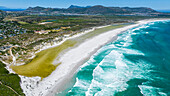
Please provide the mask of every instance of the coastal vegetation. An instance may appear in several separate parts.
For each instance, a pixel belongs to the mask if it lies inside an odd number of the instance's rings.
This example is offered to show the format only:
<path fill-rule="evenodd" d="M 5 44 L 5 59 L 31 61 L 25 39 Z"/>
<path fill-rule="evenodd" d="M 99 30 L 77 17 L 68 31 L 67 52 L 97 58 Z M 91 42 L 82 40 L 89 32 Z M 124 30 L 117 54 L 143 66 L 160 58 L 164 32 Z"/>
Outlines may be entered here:
<path fill-rule="evenodd" d="M 61 29 L 61 27 L 69 27 L 71 28 L 65 30 L 69 30 L 74 31 L 79 30 L 83 28 L 87 28 L 89 27 L 96 26 L 113 23 L 121 23 L 128 22 L 130 20 L 137 20 L 146 18 L 148 17 L 135 17 L 135 19 L 132 15 L 132 17 L 128 16 L 73 16 L 75 15 L 71 16 L 64 15 L 58 16 L 46 16 L 32 15 L 30 16 L 25 16 L 17 17 L 5 18 L 5 20 L 10 21 L 15 21 L 22 25 L 21 26 L 21 27 L 29 30 L 34 30 L 38 31 L 43 30 L 50 30 L 50 31 L 54 30 Z"/>
<path fill-rule="evenodd" d="M 0 63 L 0 95 L 3 96 L 9 96 L 10 93 L 10 96 L 20 96 L 18 95 L 22 96 L 26 96 L 23 94 L 22 88 L 21 90 L 20 84 L 19 81 L 20 83 L 20 79 L 18 75 L 17 74 L 9 73 L 8 70 L 5 69 L 6 65 L 1 62 Z"/>
<path fill-rule="evenodd" d="M 59 64 L 62 64 L 62 62 L 58 62 L 57 64 L 53 64 L 53 62 L 57 57 L 59 60 L 60 56 L 59 58 L 60 53 L 69 48 L 71 48 L 78 44 L 79 43 L 81 43 L 87 39 L 91 38 L 98 35 L 102 33 L 113 29 L 122 27 L 127 25 L 110 25 L 112 26 L 103 27 L 105 28 L 100 28 L 81 36 L 80 37 L 66 40 L 65 42 L 58 46 L 41 51 L 39 53 L 35 54 L 36 56 L 27 63 L 25 65 L 17 66 L 12 65 L 11 67 L 17 74 L 29 77 L 38 76 L 42 78 L 42 79 L 50 75 L 56 68 Z"/>

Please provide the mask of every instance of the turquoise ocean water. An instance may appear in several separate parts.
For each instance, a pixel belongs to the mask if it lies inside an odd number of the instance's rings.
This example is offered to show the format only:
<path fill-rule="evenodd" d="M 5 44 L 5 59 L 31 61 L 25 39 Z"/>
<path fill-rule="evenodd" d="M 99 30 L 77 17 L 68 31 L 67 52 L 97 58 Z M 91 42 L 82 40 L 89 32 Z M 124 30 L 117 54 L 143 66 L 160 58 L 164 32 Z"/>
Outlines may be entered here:
<path fill-rule="evenodd" d="M 80 68 L 75 76 L 76 80 L 71 88 L 69 88 L 67 92 L 67 96 L 170 96 L 170 21 L 160 21 L 158 22 L 153 22 L 130 29 L 123 33 L 119 35 L 117 40 L 111 42 L 104 46 L 100 49 L 84 64 Z"/>

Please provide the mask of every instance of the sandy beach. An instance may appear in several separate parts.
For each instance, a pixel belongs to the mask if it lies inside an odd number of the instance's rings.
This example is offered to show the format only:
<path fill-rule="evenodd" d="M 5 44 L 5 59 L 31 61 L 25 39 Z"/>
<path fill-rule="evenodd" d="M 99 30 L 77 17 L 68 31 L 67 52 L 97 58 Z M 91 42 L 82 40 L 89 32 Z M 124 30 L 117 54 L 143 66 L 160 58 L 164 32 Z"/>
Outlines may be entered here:
<path fill-rule="evenodd" d="M 150 19 L 146 20 L 142 20 L 135 23 L 137 24 L 129 25 L 124 27 L 111 30 L 96 36 L 87 40 L 83 42 L 77 46 L 71 49 L 66 52 L 63 53 L 65 54 L 60 55 L 60 58 L 56 60 L 54 60 L 53 64 L 60 62 L 62 63 L 52 72 L 52 74 L 45 78 L 41 81 L 41 78 L 39 77 L 30 77 L 20 76 L 21 80 L 21 86 L 26 96 L 52 96 L 62 91 L 64 87 L 71 79 L 77 71 L 80 66 L 85 62 L 100 48 L 104 45 L 113 40 L 116 40 L 118 34 L 134 27 L 135 27 L 152 22 L 157 21 L 166 20 L 168 19 Z M 82 35 L 77 35 L 76 38 L 77 38 Z M 90 32 L 89 30 L 88 32 Z M 86 34 L 85 32 L 84 34 Z"/>

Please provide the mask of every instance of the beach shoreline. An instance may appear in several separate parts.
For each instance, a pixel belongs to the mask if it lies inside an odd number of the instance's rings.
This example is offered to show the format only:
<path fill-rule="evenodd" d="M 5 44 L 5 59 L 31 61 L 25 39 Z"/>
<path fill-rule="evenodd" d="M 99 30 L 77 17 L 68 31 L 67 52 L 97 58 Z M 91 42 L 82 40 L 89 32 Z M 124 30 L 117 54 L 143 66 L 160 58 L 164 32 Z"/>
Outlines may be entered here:
<path fill-rule="evenodd" d="M 142 20 L 135 24 L 111 30 L 94 37 L 83 42 L 76 47 L 72 49 L 69 50 L 60 57 L 59 61 L 63 63 L 55 69 L 56 70 L 52 72 L 51 75 L 45 78 L 41 81 L 40 82 L 40 77 L 28 77 L 20 76 L 21 78 L 21 86 L 24 91 L 25 94 L 29 96 L 52 96 L 63 91 L 63 86 L 68 83 L 77 71 L 81 65 L 87 61 L 93 54 L 97 52 L 97 50 L 101 48 L 104 45 L 111 41 L 116 40 L 118 34 L 120 34 L 125 31 L 132 28 L 145 24 L 152 22 L 166 20 L 168 19 L 148 19 L 146 20 Z M 27 90 L 25 86 L 29 86 L 30 84 L 32 88 Z M 75 37 L 77 37 L 76 35 Z M 96 42 L 97 41 L 99 42 Z"/>

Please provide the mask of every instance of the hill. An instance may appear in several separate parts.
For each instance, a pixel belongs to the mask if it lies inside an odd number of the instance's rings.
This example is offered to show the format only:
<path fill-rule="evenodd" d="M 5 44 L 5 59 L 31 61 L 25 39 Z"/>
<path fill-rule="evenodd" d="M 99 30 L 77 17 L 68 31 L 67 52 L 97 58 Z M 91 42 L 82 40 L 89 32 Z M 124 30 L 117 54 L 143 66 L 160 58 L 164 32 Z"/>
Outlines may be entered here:
<path fill-rule="evenodd" d="M 122 7 L 122 9 L 123 9 L 130 12 L 135 13 L 159 13 L 157 11 L 150 8 L 144 7 L 138 7 L 134 8 L 126 7 Z"/>
<path fill-rule="evenodd" d="M 9 9 L 7 7 L 1 6 L 0 5 L 0 9 Z"/>
<path fill-rule="evenodd" d="M 46 8 L 38 6 L 36 7 L 30 7 L 27 9 L 25 10 L 28 11 L 42 11 L 46 9 Z"/>
<path fill-rule="evenodd" d="M 90 8 L 92 6 L 87 6 L 83 7 L 83 6 L 72 5 L 68 8 Z"/>
<path fill-rule="evenodd" d="M 110 15 L 131 14 L 139 14 L 139 13 L 143 15 L 157 14 L 161 13 L 153 9 L 145 7 L 137 7 L 133 8 L 127 7 L 106 7 L 101 5 L 91 6 L 82 7 L 82 6 L 71 5 L 70 7 L 63 9 L 65 8 L 47 8 L 36 6 L 38 7 L 30 7 L 24 11 L 26 12 L 30 12 L 35 13 L 35 12 L 39 13 L 37 12 L 46 13 L 53 13 L 53 12 L 61 14 L 84 14 L 99 15 Z"/>
<path fill-rule="evenodd" d="M 0 6 L 0 10 L 7 11 L 24 11 L 26 9 L 16 8 L 9 8 L 4 6 Z"/>
<path fill-rule="evenodd" d="M 57 11 L 59 13 L 69 13 L 84 14 L 98 14 L 107 15 L 122 14 L 138 13 L 160 13 L 150 8 L 142 7 L 133 8 L 127 7 L 106 7 L 101 5 L 91 6 L 82 7 L 80 6 L 71 5 L 70 7 L 66 9 L 54 8 L 47 8 L 36 6 L 38 7 L 30 7 L 24 11 L 29 12 L 52 12 Z"/>

